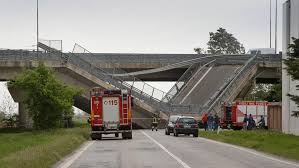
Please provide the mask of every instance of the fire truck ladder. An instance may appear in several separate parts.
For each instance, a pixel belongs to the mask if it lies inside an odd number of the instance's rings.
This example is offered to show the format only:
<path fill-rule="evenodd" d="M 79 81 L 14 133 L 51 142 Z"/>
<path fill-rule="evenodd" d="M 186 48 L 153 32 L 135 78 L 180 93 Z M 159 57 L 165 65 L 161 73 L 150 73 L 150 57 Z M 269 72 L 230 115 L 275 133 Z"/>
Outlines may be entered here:
<path fill-rule="evenodd" d="M 124 96 L 122 102 L 123 112 L 122 113 L 123 123 L 126 124 L 128 123 L 128 102 L 127 95 L 125 98 Z"/>

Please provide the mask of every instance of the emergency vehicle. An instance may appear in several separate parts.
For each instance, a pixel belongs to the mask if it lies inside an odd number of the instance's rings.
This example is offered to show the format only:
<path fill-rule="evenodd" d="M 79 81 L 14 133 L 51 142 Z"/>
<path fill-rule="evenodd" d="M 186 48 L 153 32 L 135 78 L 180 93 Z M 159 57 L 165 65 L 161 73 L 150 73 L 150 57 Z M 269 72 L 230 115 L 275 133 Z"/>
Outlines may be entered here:
<path fill-rule="evenodd" d="M 130 93 L 126 90 L 105 90 L 98 88 L 94 88 L 90 91 L 91 113 L 90 118 L 91 132 L 91 136 L 90 134 L 92 140 L 101 139 L 103 134 L 115 134 L 115 137 L 119 137 L 120 132 L 123 139 L 132 139 L 132 109 L 133 101 Z"/>
<path fill-rule="evenodd" d="M 223 103 L 222 106 L 222 113 L 223 115 L 221 119 L 221 127 L 226 128 L 238 129 L 242 129 L 243 128 L 245 113 L 249 117 L 250 113 L 251 114 L 256 123 L 261 119 L 261 116 L 263 116 L 265 120 L 265 124 L 267 127 L 267 118 L 268 102 L 264 101 L 236 101 L 238 102 L 228 103 Z"/>

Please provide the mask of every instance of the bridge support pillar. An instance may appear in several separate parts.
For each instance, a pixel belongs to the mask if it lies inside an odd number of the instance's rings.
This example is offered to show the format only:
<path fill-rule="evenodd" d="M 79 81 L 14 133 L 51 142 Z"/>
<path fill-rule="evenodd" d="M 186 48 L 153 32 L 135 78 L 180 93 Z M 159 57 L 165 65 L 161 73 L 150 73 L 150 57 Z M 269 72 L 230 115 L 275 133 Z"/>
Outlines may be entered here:
<path fill-rule="evenodd" d="M 19 127 L 26 128 L 32 128 L 33 126 L 33 121 L 31 117 L 29 115 L 28 109 L 26 109 L 26 106 L 23 99 L 24 97 L 24 92 L 22 90 L 14 88 L 9 88 L 9 91 L 11 95 L 15 102 L 18 102 L 19 106 L 18 104 L 19 121 Z"/>

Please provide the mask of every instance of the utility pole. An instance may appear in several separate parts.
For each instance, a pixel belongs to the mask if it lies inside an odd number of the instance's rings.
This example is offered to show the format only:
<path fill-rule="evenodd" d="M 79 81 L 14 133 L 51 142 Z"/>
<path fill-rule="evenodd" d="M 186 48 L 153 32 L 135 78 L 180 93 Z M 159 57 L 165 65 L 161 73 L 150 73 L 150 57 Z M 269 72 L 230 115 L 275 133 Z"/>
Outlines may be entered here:
<path fill-rule="evenodd" d="M 36 17 L 37 21 L 36 19 L 37 23 L 37 30 L 36 34 L 37 33 L 36 45 L 37 49 L 36 47 L 37 52 L 37 56 L 38 58 L 39 49 L 38 45 L 39 37 L 39 8 L 38 10 L 39 6 L 39 2 L 38 4 L 39 0 L 36 1 L 37 9 L 36 7 L 37 16 L 36 14 L 37 18 Z"/>
<path fill-rule="evenodd" d="M 270 22 L 270 37 L 269 35 L 270 39 L 270 48 L 272 48 L 272 44 L 271 46 L 272 42 L 272 5 L 271 1 L 273 0 L 269 0 L 270 2 L 270 18 L 269 16 Z"/>
<path fill-rule="evenodd" d="M 277 0 L 276 1 L 276 5 L 275 18 L 275 53 L 277 53 Z"/>

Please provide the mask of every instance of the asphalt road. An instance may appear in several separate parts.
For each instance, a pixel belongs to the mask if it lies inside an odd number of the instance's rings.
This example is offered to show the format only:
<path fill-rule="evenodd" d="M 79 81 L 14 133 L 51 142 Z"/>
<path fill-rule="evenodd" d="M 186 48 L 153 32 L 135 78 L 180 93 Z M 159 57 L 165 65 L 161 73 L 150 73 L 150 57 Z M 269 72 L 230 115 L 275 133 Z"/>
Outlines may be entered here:
<path fill-rule="evenodd" d="M 153 132 L 150 130 L 134 130 L 132 140 L 124 140 L 110 136 L 101 141 L 90 141 L 73 155 L 66 159 L 56 167 L 67 168 L 67 167 L 74 168 L 143 168 L 201 168 L 199 167 L 208 168 L 294 168 L 299 167 L 298 163 L 291 162 L 264 154 L 256 151 L 216 142 L 200 138 L 196 138 L 184 136 L 177 137 L 164 135 L 164 130 L 160 130 L 157 132 Z"/>

